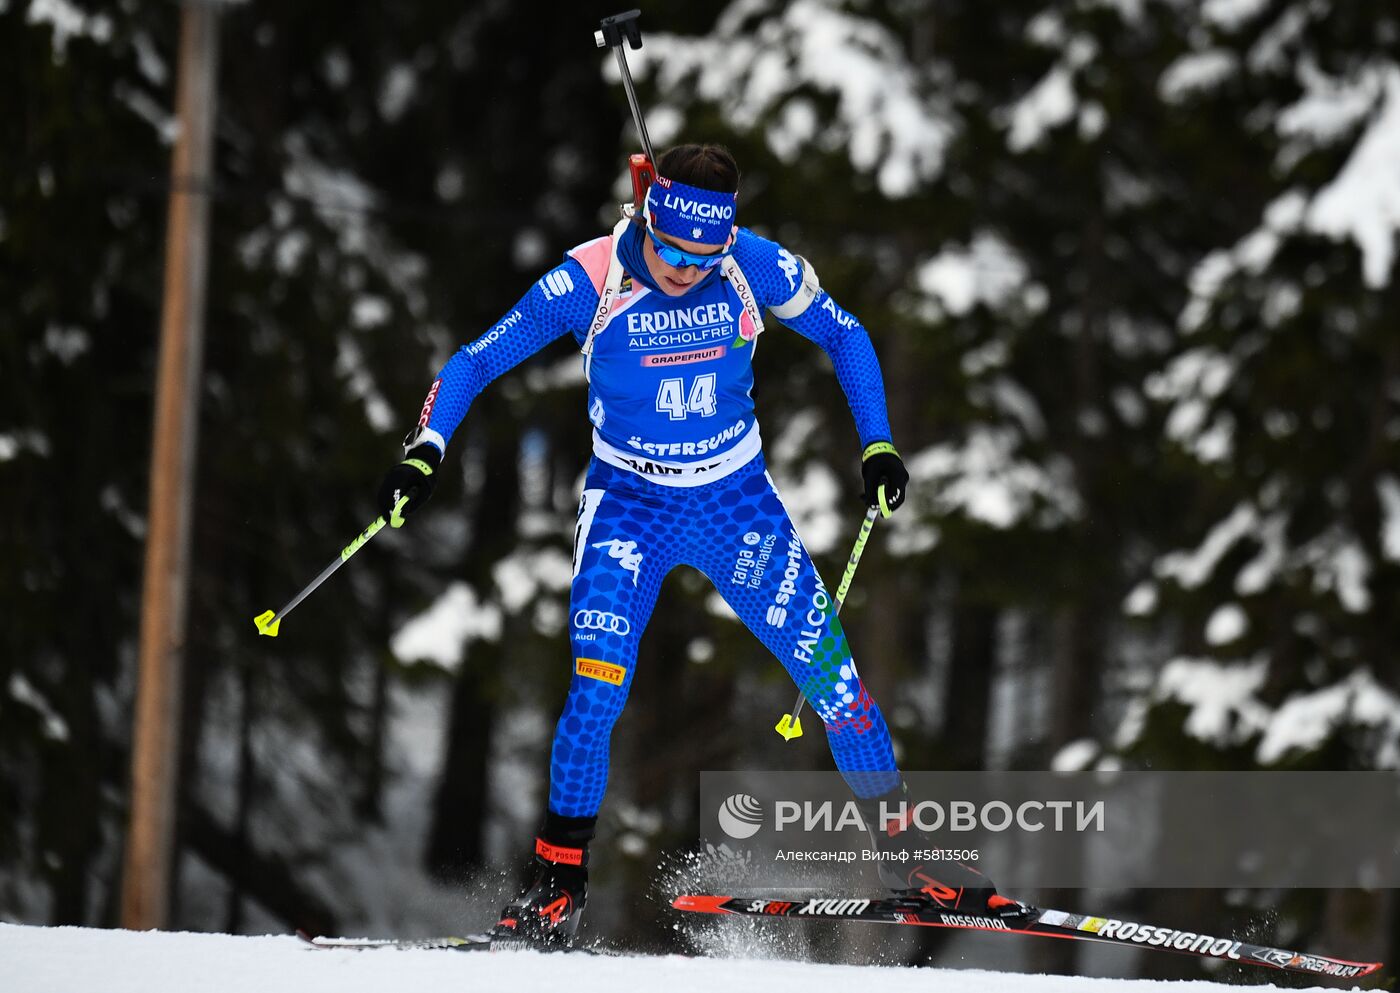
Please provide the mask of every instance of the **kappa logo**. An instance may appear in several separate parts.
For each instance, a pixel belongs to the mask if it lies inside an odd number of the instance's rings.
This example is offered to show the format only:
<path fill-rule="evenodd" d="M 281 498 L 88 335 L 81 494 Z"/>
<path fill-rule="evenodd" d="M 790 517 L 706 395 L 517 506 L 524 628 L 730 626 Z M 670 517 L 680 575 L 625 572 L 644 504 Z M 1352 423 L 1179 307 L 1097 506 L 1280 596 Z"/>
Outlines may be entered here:
<path fill-rule="evenodd" d="M 791 291 L 796 292 L 799 275 L 799 266 L 795 257 L 784 248 L 780 248 L 778 254 L 778 265 L 785 275 Z"/>
<path fill-rule="evenodd" d="M 643 554 L 637 551 L 637 543 L 633 541 L 624 541 L 620 539 L 610 539 L 602 542 L 593 543 L 591 547 L 595 549 L 606 549 L 609 556 L 619 562 L 622 568 L 632 574 L 634 587 L 638 584 Z"/>

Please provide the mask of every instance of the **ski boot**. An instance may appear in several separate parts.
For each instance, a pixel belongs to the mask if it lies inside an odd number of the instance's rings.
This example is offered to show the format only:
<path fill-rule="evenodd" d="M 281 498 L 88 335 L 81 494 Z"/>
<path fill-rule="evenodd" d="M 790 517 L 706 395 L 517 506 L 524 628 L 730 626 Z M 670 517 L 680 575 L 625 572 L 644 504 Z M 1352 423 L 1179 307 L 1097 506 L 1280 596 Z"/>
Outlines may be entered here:
<path fill-rule="evenodd" d="M 564 949 L 571 946 L 577 932 L 587 897 L 587 845 L 592 836 L 596 818 L 565 818 L 549 813 L 544 829 L 535 840 L 533 879 L 520 895 L 503 909 L 500 919 L 490 932 L 493 944 Z"/>
<path fill-rule="evenodd" d="M 882 796 L 855 800 L 870 836 L 880 882 L 897 897 L 918 897 L 929 900 L 940 909 L 974 915 L 1015 916 L 1023 912 L 1021 904 L 997 894 L 995 885 L 989 877 L 963 862 L 930 858 L 936 846 L 912 823 L 913 804 L 909 801 L 907 787 L 902 785 Z M 882 803 L 889 819 L 882 820 Z"/>

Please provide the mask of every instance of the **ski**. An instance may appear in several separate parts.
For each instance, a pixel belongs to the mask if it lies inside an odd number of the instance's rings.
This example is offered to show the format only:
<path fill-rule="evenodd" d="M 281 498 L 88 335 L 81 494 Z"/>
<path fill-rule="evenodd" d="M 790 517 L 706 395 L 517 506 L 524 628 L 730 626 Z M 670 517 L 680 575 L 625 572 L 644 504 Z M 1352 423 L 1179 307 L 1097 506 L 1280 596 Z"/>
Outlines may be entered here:
<path fill-rule="evenodd" d="M 383 949 L 405 950 L 508 951 L 531 950 L 545 952 L 561 952 L 591 954 L 604 954 L 600 949 L 576 945 L 570 946 L 533 944 L 519 939 L 495 937 L 485 932 L 460 936 L 441 936 L 422 938 L 353 938 L 316 936 L 299 929 L 296 933 L 301 940 L 319 949 L 330 950 L 337 949 L 360 950 Z"/>
<path fill-rule="evenodd" d="M 477 934 L 462 936 L 445 936 L 410 939 L 382 938 L 337 938 L 312 935 L 303 930 L 297 930 L 297 936 L 310 945 L 322 949 L 344 949 L 361 950 L 385 948 L 403 950 L 448 949 L 464 951 L 477 950 L 491 950 L 492 940 L 488 934 Z"/>
<path fill-rule="evenodd" d="M 1089 916 L 1035 908 L 1009 900 L 995 911 L 979 914 L 945 910 L 926 898 L 917 896 L 868 899 L 796 897 L 792 899 L 691 894 L 675 897 L 671 906 L 682 911 L 750 916 L 845 920 L 1034 935 L 1160 949 L 1233 963 L 1260 966 L 1287 972 L 1335 978 L 1354 978 L 1369 975 L 1382 968 L 1381 962 L 1357 962 L 1277 948 L 1166 927 L 1144 925 L 1114 918 Z"/>

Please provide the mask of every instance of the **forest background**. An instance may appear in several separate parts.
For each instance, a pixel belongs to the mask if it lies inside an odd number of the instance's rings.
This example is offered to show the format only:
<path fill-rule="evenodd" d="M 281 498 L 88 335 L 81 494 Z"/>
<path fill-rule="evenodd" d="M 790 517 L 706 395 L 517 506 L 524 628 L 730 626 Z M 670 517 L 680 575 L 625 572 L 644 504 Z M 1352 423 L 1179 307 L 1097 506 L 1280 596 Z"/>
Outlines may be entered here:
<path fill-rule="evenodd" d="M 878 528 L 842 620 L 909 769 L 1395 769 L 1400 763 L 1400 280 L 1400 11 L 1382 0 L 1078 0 L 1067 2 L 736 0 L 715 6 L 642 3 L 645 46 L 631 58 L 654 141 L 722 141 L 741 162 L 740 221 L 811 259 L 825 287 L 868 327 L 883 365 L 896 441 L 913 475 L 910 504 Z M 565 249 L 602 232 L 628 194 L 623 166 L 636 145 L 615 67 L 591 38 L 605 7 L 474 3 L 230 5 L 223 19 L 204 373 L 201 382 L 174 927 L 247 931 L 476 929 L 520 870 L 542 808 L 548 742 L 570 675 L 565 612 L 572 520 L 589 444 L 580 359 L 561 341 L 486 390 L 455 435 L 434 502 L 405 529 L 379 537 L 289 620 L 277 642 L 258 638 L 250 617 L 285 600 L 373 516 L 373 495 L 439 366 L 490 326 Z M 0 605 L 0 918 L 35 923 L 116 925 L 126 813 L 179 7 L 135 0 L 0 0 L 0 517 Z M 654 890 L 658 863 L 695 839 L 697 774 L 706 768 L 828 768 L 820 734 L 786 745 L 770 730 L 792 687 L 697 574 L 676 573 L 663 590 L 619 731 L 595 863 L 588 929 L 646 950 L 689 947 Z M 825 355 L 774 324 L 756 356 L 756 400 L 774 476 L 825 576 L 836 577 L 860 517 L 857 436 Z M 1400 958 L 1400 919 L 1393 890 L 1017 894 L 1221 933 L 1233 929 L 1354 958 Z M 986 949 L 927 936 L 899 947 L 908 960 L 975 961 Z M 812 927 L 804 954 L 848 959 L 871 939 Z M 1076 947 L 1026 951 L 1025 968 L 1092 971 Z M 1157 976 L 1199 975 L 1188 959 L 1144 956 L 1114 967 Z"/>

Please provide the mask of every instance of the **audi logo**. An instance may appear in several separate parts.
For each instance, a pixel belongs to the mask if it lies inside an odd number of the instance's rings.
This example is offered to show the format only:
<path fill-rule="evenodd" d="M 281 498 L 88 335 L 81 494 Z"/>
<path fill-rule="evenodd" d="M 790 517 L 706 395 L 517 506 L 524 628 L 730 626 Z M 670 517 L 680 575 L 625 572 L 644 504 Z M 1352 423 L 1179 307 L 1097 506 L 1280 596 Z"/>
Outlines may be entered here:
<path fill-rule="evenodd" d="M 594 610 L 580 610 L 572 617 L 575 628 L 597 630 L 622 636 L 630 634 L 630 625 L 627 619 L 619 615 L 613 613 Z"/>

